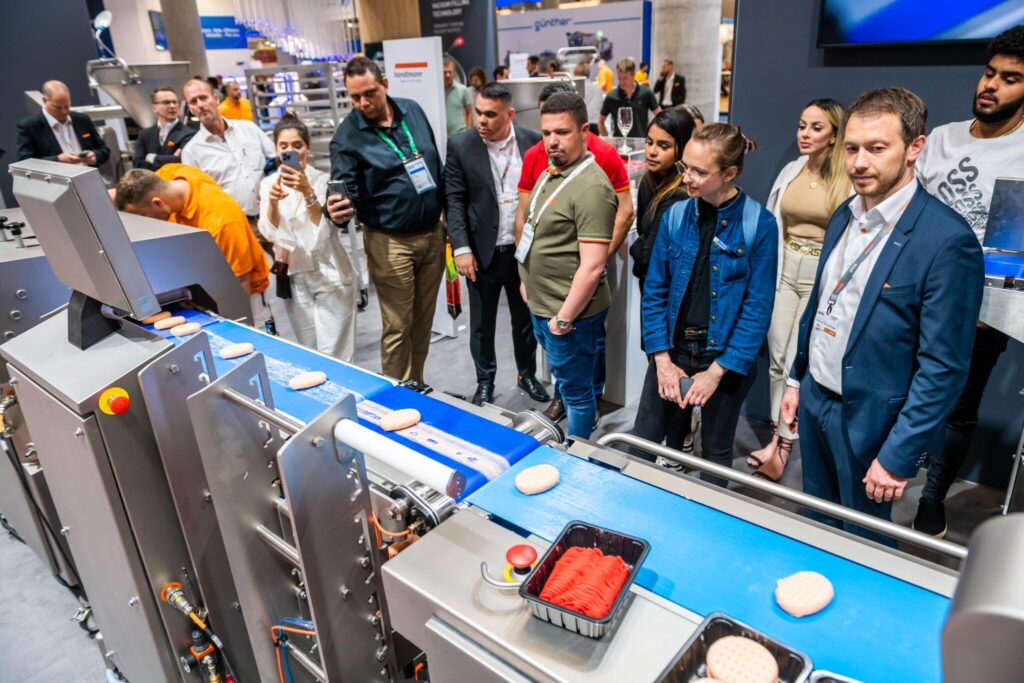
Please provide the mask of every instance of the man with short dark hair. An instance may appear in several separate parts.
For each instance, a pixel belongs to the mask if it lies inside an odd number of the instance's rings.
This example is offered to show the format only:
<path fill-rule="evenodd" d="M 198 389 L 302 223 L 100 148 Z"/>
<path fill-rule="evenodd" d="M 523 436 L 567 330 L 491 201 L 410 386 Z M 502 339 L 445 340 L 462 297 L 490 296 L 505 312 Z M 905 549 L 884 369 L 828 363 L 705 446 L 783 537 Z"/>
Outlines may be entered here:
<path fill-rule="evenodd" d="M 351 201 L 338 194 L 330 194 L 327 207 L 330 218 L 337 224 L 347 223 L 355 214 L 362 223 L 368 270 L 375 287 L 382 315 L 381 362 L 383 373 L 400 380 L 412 379 L 422 383 L 436 301 L 445 265 L 445 239 L 440 217 L 444 202 L 442 166 L 433 131 L 422 109 L 415 101 L 388 96 L 388 81 L 374 61 L 358 56 L 347 63 L 343 79 L 354 109 L 339 125 L 330 144 L 332 181 L 343 181 Z"/>
<path fill-rule="evenodd" d="M 523 296 L 529 306 L 538 343 L 542 345 L 561 392 L 567 410 L 569 434 L 587 439 L 593 430 L 596 412 L 594 377 L 597 345 L 611 299 L 604 271 L 615 227 L 616 197 L 605 173 L 594 162 L 594 156 L 587 151 L 587 116 L 584 101 L 574 93 L 557 93 L 546 100 L 541 110 L 542 138 L 552 167 L 533 188 L 528 199 L 524 224 L 518 235 L 516 257 L 520 263 Z"/>
<path fill-rule="evenodd" d="M 538 73 L 540 62 L 540 58 L 535 55 L 529 55 L 526 62 L 527 72 L 529 77 L 535 77 L 539 75 Z"/>
<path fill-rule="evenodd" d="M 605 96 L 598 122 L 601 136 L 624 137 L 631 134 L 634 138 L 646 136 L 650 113 L 657 115 L 661 109 L 656 97 L 647 86 L 637 83 L 635 79 L 636 64 L 632 58 L 627 57 L 619 61 L 617 65 L 618 86 Z M 618 111 L 623 108 L 631 108 L 633 121 L 630 129 L 626 133 L 619 129 Z M 612 124 L 610 134 L 605 122 L 608 116 L 612 116 Z"/>
<path fill-rule="evenodd" d="M 493 400 L 497 363 L 495 352 L 495 333 L 498 304 L 503 290 L 508 302 L 512 326 L 512 338 L 518 372 L 517 385 L 536 401 L 549 401 L 550 396 L 536 378 L 536 345 L 530 313 L 519 292 L 520 279 L 513 253 L 515 248 L 515 218 L 519 201 L 517 185 L 525 152 L 540 140 L 540 133 L 514 123 L 515 112 L 509 89 L 500 83 L 489 83 L 476 96 L 477 129 L 464 131 L 449 140 L 445 173 L 448 229 L 457 271 L 467 279 L 470 305 L 470 349 L 476 370 L 477 386 L 472 402 L 478 405 Z"/>
<path fill-rule="evenodd" d="M 151 96 L 152 109 L 157 116 L 157 124 L 140 131 L 133 156 L 133 166 L 155 171 L 165 164 L 179 162 L 184 145 L 195 135 L 196 131 L 184 125 L 179 117 L 179 102 L 177 93 L 169 87 L 161 87 L 154 90 Z"/>
<path fill-rule="evenodd" d="M 455 80 L 455 60 L 446 56 L 443 60 L 443 78 L 445 94 L 445 112 L 447 137 L 451 137 L 473 126 L 472 111 L 473 103 L 469 88 Z"/>
<path fill-rule="evenodd" d="M 70 111 L 71 100 L 69 88 L 60 81 L 51 80 L 42 85 L 43 111 L 21 120 L 17 125 L 18 160 L 33 158 L 72 164 L 82 164 L 99 167 L 109 159 L 110 152 L 88 115 Z"/>
<path fill-rule="evenodd" d="M 496 81 L 506 80 L 509 79 L 509 66 L 501 64 L 494 68 L 493 73 L 493 80 Z"/>
<path fill-rule="evenodd" d="M 919 97 L 902 88 L 886 88 L 861 95 L 850 107 L 845 130 L 845 164 L 857 196 L 842 205 L 830 219 L 810 302 L 800 323 L 796 357 L 782 405 L 782 418 L 792 430 L 798 426 L 805 492 L 889 520 L 892 503 L 899 498 L 925 458 L 928 443 L 953 406 L 965 382 L 983 286 L 983 260 L 979 243 L 961 216 L 932 196 L 914 179 L 914 165 L 925 144 L 926 107 Z M 845 522 L 846 530 L 893 545 L 892 540 Z M 822 522 L 838 526 L 838 521 L 823 517 Z"/>
<path fill-rule="evenodd" d="M 917 174 L 926 189 L 960 214 L 971 226 L 979 241 L 983 241 L 996 177 L 1024 178 L 1024 26 L 1016 26 L 997 36 L 988 47 L 989 58 L 976 87 L 972 120 L 952 123 L 935 128 L 928 137 L 928 143 L 916 162 Z M 979 407 L 991 373 L 1008 344 L 1008 336 L 1003 332 L 978 322 L 966 385 L 946 421 L 944 449 L 932 457 L 913 526 L 917 531 L 942 537 L 946 530 L 944 500 L 965 460 L 978 419 Z"/>
<path fill-rule="evenodd" d="M 587 150 L 595 156 L 595 162 L 604 171 L 616 194 L 617 206 L 612 239 L 609 244 L 608 259 L 612 258 L 625 240 L 634 217 L 634 212 L 629 179 L 625 165 L 614 146 L 588 130 L 586 137 Z M 548 156 L 543 142 L 534 145 L 524 156 L 522 174 L 519 181 L 520 202 L 516 219 L 517 233 L 521 232 L 525 220 L 526 202 L 537 181 L 542 177 L 548 168 Z M 594 387 L 595 396 L 599 399 L 603 393 L 605 382 L 605 334 L 602 326 L 598 338 L 595 366 Z M 548 99 L 558 93 L 577 93 L 572 84 L 566 81 L 557 81 L 546 86 L 541 92 L 539 99 L 541 108 Z M 550 419 L 557 422 L 566 416 L 566 411 L 557 382 L 552 403 L 542 412 Z"/>
<path fill-rule="evenodd" d="M 683 104 L 686 99 L 686 91 L 685 78 L 681 75 L 674 72 L 674 60 L 664 59 L 659 76 L 654 86 L 653 91 L 662 108 Z"/>

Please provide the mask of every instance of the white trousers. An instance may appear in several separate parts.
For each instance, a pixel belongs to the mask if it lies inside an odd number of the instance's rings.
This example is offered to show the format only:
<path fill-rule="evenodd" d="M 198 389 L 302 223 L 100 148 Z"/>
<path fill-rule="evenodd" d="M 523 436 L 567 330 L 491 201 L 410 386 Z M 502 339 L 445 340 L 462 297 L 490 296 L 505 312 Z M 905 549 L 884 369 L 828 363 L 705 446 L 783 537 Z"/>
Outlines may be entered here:
<path fill-rule="evenodd" d="M 356 330 L 357 284 L 353 283 L 339 287 L 326 285 L 318 273 L 296 273 L 291 276 L 292 299 L 284 301 L 286 310 L 299 343 L 346 362 L 352 362 L 355 352 Z"/>

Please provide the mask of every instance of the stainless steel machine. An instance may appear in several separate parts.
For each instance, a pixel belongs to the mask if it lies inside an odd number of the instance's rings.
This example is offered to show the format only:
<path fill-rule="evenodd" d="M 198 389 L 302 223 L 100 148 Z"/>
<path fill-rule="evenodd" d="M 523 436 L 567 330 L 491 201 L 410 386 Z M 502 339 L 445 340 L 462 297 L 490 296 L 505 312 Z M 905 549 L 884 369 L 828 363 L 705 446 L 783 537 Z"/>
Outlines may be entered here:
<path fill-rule="evenodd" d="M 245 308 L 224 261 L 184 275 L 160 238 L 162 260 L 147 262 L 130 244 L 93 171 L 30 163 L 12 165 L 16 192 L 59 281 L 73 289 L 71 306 L 1 346 L 83 583 L 93 603 L 111 661 L 130 681 L 419 681 L 487 683 L 491 681 L 676 681 L 694 643 L 708 638 L 709 619 L 724 620 L 801 655 L 802 668 L 788 680 L 882 680 L 1001 680 L 1024 665 L 1019 649 L 1003 645 L 977 660 L 973 644 L 987 632 L 1018 633 L 1024 623 L 1019 592 L 1012 584 L 1024 519 L 1013 514 L 981 529 L 971 551 L 624 434 L 570 442 L 540 415 L 476 406 L 417 385 L 407 386 L 264 333 L 231 318 Z M 508 552 L 525 545 L 542 554 L 574 519 L 644 540 L 649 549 L 616 616 L 592 638 L 571 630 L 577 622 L 538 616 L 519 591 L 532 566 Z M 799 620 L 780 611 L 772 595 L 777 580 L 799 570 L 816 570 L 831 578 L 837 598 L 820 613 Z M 755 500 L 746 488 L 855 524 L 963 564 L 963 573 Z M 729 479 L 738 490 L 717 488 L 634 457 L 616 446 L 660 456 Z M 543 464 L 557 468 L 561 480 L 551 491 L 527 497 L 513 483 L 522 469 Z M 178 337 L 145 319 L 158 308 L 200 325 L 200 332 Z M 384 429 L 389 413 L 416 409 L 420 422 L 397 432 Z M 290 388 L 292 377 L 320 371 L 325 382 L 304 391 Z"/>

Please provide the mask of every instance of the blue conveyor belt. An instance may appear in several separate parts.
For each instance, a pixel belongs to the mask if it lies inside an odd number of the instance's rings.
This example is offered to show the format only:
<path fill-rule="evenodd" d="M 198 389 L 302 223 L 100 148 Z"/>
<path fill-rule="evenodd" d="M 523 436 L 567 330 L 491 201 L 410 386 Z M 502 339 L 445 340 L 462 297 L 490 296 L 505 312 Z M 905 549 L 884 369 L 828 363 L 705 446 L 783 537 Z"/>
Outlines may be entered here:
<path fill-rule="evenodd" d="M 948 598 L 576 457 L 542 446 L 469 498 L 469 502 L 510 523 L 551 541 L 570 520 L 581 520 L 646 539 L 652 547 L 636 583 L 704 617 L 713 611 L 724 613 L 810 655 L 816 669 L 826 669 L 870 683 L 895 680 L 920 682 L 941 681 L 940 632 L 949 604 Z M 837 595 L 832 603 L 820 613 L 799 620 L 783 612 L 774 602 L 775 581 L 803 569 L 817 571 L 831 579 Z M 523 468 L 543 463 L 553 464 L 561 471 L 561 483 L 548 492 L 529 498 L 514 488 L 514 476 Z"/>
<path fill-rule="evenodd" d="M 223 361 L 217 352 L 227 345 L 247 342 L 252 343 L 255 351 L 263 354 L 272 388 L 275 408 L 305 423 L 310 422 L 338 400 L 345 391 L 354 393 L 359 404 L 368 400 L 388 411 L 412 407 L 420 411 L 422 426 L 418 440 L 396 433 L 384 432 L 360 410 L 362 424 L 410 448 L 459 471 L 466 477 L 467 485 L 460 500 L 487 482 L 487 478 L 465 462 L 472 463 L 477 454 L 490 456 L 499 463 L 502 471 L 539 446 L 537 440 L 516 431 L 433 398 L 396 385 L 390 380 L 247 326 L 213 317 L 190 309 L 171 309 L 174 315 L 184 316 L 188 322 L 199 322 L 209 338 L 218 375 L 223 375 L 248 357 Z M 288 380 L 301 372 L 319 370 L 327 374 L 328 382 L 316 388 L 300 391 L 289 389 Z M 168 331 L 157 331 L 149 325 L 144 327 L 177 343 L 182 343 L 183 339 L 172 337 Z M 442 434 L 445 442 L 439 451 L 430 446 L 441 438 Z M 458 462 L 440 452 L 459 454 L 464 462 Z"/>

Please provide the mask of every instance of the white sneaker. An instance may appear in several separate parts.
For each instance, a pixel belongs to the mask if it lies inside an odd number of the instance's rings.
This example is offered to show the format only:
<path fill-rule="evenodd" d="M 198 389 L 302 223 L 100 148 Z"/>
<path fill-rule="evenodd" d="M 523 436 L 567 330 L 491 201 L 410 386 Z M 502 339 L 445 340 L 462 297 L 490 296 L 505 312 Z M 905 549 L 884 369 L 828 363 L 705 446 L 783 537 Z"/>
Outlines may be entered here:
<path fill-rule="evenodd" d="M 656 459 L 656 464 L 663 468 L 674 471 L 683 471 L 683 465 L 675 461 L 659 456 Z"/>

